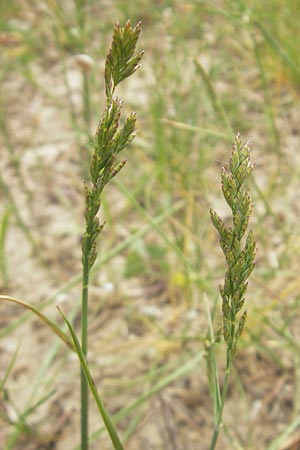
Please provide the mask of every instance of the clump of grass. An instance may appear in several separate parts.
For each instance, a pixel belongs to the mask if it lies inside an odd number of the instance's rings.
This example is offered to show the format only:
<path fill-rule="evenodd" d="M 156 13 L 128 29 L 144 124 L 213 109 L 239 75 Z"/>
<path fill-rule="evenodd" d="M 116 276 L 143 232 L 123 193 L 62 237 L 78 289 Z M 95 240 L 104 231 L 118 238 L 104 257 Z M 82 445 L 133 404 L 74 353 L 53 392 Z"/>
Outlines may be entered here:
<path fill-rule="evenodd" d="M 224 284 L 219 287 L 222 300 L 223 334 L 227 347 L 225 376 L 223 389 L 221 394 L 217 381 L 215 385 L 217 392 L 215 392 L 216 401 L 215 418 L 215 429 L 211 443 L 210 450 L 215 450 L 222 422 L 223 411 L 226 399 L 232 361 L 236 353 L 239 339 L 244 329 L 247 313 L 245 306 L 245 297 L 248 285 L 248 279 L 255 266 L 256 245 L 251 231 L 246 235 L 249 219 L 253 208 L 253 204 L 245 184 L 251 173 L 254 166 L 250 158 L 250 143 L 243 145 L 238 134 L 235 140 L 229 165 L 229 174 L 223 166 L 221 175 L 223 195 L 232 212 L 232 226 L 227 227 L 217 213 L 211 208 L 210 212 L 212 222 L 219 234 L 221 247 L 227 261 L 227 270 L 225 275 Z"/>

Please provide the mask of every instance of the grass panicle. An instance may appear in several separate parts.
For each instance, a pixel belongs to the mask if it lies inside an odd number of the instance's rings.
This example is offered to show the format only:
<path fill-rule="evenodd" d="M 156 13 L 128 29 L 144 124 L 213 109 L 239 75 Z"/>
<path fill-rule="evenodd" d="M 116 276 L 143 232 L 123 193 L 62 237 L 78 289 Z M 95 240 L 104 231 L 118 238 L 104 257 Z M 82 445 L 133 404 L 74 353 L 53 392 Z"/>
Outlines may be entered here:
<path fill-rule="evenodd" d="M 110 103 L 116 87 L 119 83 L 127 78 L 135 72 L 140 66 L 139 64 L 144 52 L 142 51 L 134 55 L 141 28 L 141 21 L 133 28 L 131 26 L 129 21 L 127 21 L 124 27 L 120 27 L 119 23 L 116 24 L 114 30 L 112 44 L 107 56 L 105 68 L 105 86 L 108 103 Z"/>
<path fill-rule="evenodd" d="M 223 334 L 227 346 L 225 375 L 222 394 L 217 381 L 214 395 L 215 399 L 215 428 L 211 443 L 210 450 L 215 450 L 222 423 L 223 411 L 226 399 L 232 361 L 237 351 L 237 345 L 245 325 L 247 314 L 245 306 L 245 297 L 248 285 L 248 279 L 255 266 L 256 245 L 251 231 L 247 233 L 247 229 L 253 205 L 245 183 L 249 177 L 254 167 L 250 157 L 250 143 L 243 144 L 237 134 L 229 163 L 229 172 L 222 168 L 221 179 L 223 195 L 232 212 L 232 226 L 227 227 L 217 213 L 211 209 L 210 213 L 212 222 L 219 234 L 221 247 L 227 261 L 227 270 L 225 275 L 224 284 L 219 287 L 222 300 Z"/>
<path fill-rule="evenodd" d="M 251 231 L 247 234 L 244 245 L 242 240 L 245 236 L 249 220 L 253 207 L 250 196 L 245 187 L 245 182 L 250 175 L 254 166 L 250 158 L 250 146 L 248 142 L 243 146 L 239 137 L 237 135 L 229 164 L 229 174 L 223 166 L 221 175 L 223 195 L 232 212 L 232 217 L 233 227 L 227 227 L 219 216 L 214 210 L 210 209 L 211 219 L 213 224 L 219 233 L 220 241 L 220 245 L 225 256 L 228 267 L 225 277 L 224 283 L 220 288 L 220 292 L 222 300 L 223 324 L 223 329 L 224 337 L 233 357 L 235 353 L 238 340 L 243 331 L 247 314 L 244 308 L 246 294 L 248 283 L 247 281 L 255 266 L 254 262 L 256 250 L 255 242 Z"/>
<path fill-rule="evenodd" d="M 81 327 L 81 343 L 83 355 L 86 359 L 88 350 L 88 297 L 89 273 L 97 258 L 97 239 L 105 224 L 101 224 L 97 215 L 101 205 L 101 198 L 104 187 L 117 175 L 124 166 L 127 160 L 117 163 L 117 158 L 120 152 L 131 143 L 135 136 L 134 132 L 136 120 L 136 116 L 133 112 L 126 120 L 124 125 L 120 127 L 120 119 L 122 107 L 122 101 L 114 97 L 115 89 L 118 84 L 137 70 L 143 53 L 134 54 L 141 27 L 139 22 L 133 29 L 128 21 L 123 28 L 117 23 L 114 29 L 112 44 L 106 59 L 105 74 L 106 107 L 96 131 L 93 143 L 93 153 L 90 166 L 90 183 L 85 183 L 85 215 L 86 227 L 82 242 L 82 257 L 83 273 L 82 296 Z M 82 367 L 81 374 L 81 444 L 82 450 L 88 450 L 88 385 L 85 372 Z"/>

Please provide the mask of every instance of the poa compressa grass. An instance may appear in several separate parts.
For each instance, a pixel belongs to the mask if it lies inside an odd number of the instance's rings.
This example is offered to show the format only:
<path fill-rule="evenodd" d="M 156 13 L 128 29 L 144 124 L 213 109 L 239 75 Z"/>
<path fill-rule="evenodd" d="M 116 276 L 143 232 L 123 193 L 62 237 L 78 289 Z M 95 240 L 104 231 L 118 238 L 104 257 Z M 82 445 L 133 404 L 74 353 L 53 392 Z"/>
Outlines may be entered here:
<path fill-rule="evenodd" d="M 89 286 L 90 272 L 97 258 L 97 239 L 103 228 L 98 216 L 101 207 L 104 189 L 125 165 L 126 160 L 118 161 L 119 154 L 134 140 L 136 117 L 134 113 L 122 120 L 122 101 L 116 97 L 116 89 L 121 82 L 132 75 L 139 67 L 143 52 L 135 53 L 141 29 L 140 22 L 133 28 L 129 21 L 123 27 L 117 24 L 114 29 L 112 43 L 106 58 L 104 75 L 105 85 L 106 106 L 98 125 L 92 144 L 92 153 L 89 174 L 89 181 L 85 182 L 85 230 L 82 241 L 82 292 L 81 315 L 81 336 L 79 337 L 71 322 L 58 306 L 59 311 L 68 328 L 71 338 L 65 332 L 38 309 L 27 302 L 5 295 L 1 295 L 1 300 L 14 303 L 30 310 L 76 353 L 80 361 L 81 369 L 81 450 L 89 450 L 89 391 L 91 392 L 115 450 L 123 450 L 124 448 L 115 428 L 114 423 L 107 411 L 92 375 L 87 359 L 88 354 L 89 304 Z M 227 267 L 224 282 L 220 289 L 222 303 L 223 335 L 226 346 L 226 365 L 222 389 L 219 382 L 219 366 L 215 350 L 215 342 L 211 341 L 207 351 L 210 382 L 213 386 L 214 418 L 214 428 L 209 450 L 216 448 L 222 424 L 223 412 L 226 401 L 232 363 L 237 351 L 238 343 L 246 322 L 245 296 L 247 289 L 247 281 L 254 268 L 255 244 L 252 233 L 247 231 L 249 219 L 252 209 L 252 202 L 246 187 L 246 182 L 252 172 L 253 166 L 250 157 L 250 144 L 243 145 L 238 135 L 235 140 L 229 165 L 229 173 L 223 167 L 221 177 L 223 195 L 231 210 L 232 218 L 232 225 L 228 227 L 214 210 L 210 210 L 212 222 L 219 235 L 221 247 L 226 259 Z M 174 379 L 189 370 L 186 365 L 146 393 L 144 398 L 153 395 Z M 5 376 L 9 376 L 9 367 Z M 85 121 L 90 121 L 89 115 Z"/>
<path fill-rule="evenodd" d="M 230 174 L 222 167 L 222 188 L 224 197 L 232 212 L 232 227 L 226 227 L 222 220 L 214 210 L 210 210 L 212 222 L 219 233 L 221 247 L 226 259 L 228 268 L 226 272 L 223 286 L 219 286 L 222 300 L 223 334 L 227 347 L 225 377 L 221 394 L 217 380 L 215 384 L 214 398 L 216 407 L 215 429 L 210 449 L 215 449 L 221 425 L 223 410 L 226 398 L 232 360 L 236 353 L 238 341 L 244 329 L 247 313 L 244 307 L 247 288 L 247 281 L 254 268 L 255 244 L 251 230 L 247 235 L 245 244 L 243 246 L 243 239 L 246 232 L 252 208 L 251 198 L 245 188 L 245 183 L 254 168 L 250 158 L 250 148 L 249 144 L 242 145 L 240 138 L 237 135 L 229 164 Z"/>
<path fill-rule="evenodd" d="M 85 194 L 86 208 L 85 212 L 86 228 L 82 244 L 83 283 L 82 294 L 81 329 L 82 333 L 81 342 L 83 356 L 87 357 L 88 345 L 87 341 L 88 321 L 88 296 L 89 272 L 97 257 L 96 240 L 103 227 L 99 222 L 97 215 L 101 204 L 101 195 L 104 188 L 111 179 L 115 177 L 125 164 L 126 160 L 117 164 L 116 159 L 119 153 L 133 140 L 136 117 L 133 113 L 127 118 L 123 127 L 119 129 L 119 124 L 122 102 L 114 97 L 116 88 L 118 84 L 135 72 L 142 57 L 142 53 L 134 54 L 140 31 L 140 23 L 133 29 L 128 21 L 123 28 L 116 24 L 111 48 L 106 58 L 105 75 L 105 86 L 107 105 L 99 124 L 94 141 L 94 151 L 91 162 L 90 171 L 92 186 L 85 185 Z M 86 375 L 82 369 L 81 379 L 82 419 L 81 428 L 82 450 L 86 450 L 88 446 L 88 389 Z M 121 448 L 119 441 L 115 441 L 117 435 L 112 436 L 115 448 Z"/>

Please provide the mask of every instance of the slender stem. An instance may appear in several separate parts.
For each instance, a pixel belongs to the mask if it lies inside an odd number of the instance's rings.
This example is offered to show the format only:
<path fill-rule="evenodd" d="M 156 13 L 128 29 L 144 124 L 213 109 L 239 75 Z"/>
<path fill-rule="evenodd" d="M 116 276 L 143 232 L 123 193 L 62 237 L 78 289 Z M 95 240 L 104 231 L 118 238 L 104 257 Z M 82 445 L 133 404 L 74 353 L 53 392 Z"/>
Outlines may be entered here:
<path fill-rule="evenodd" d="M 221 401 L 220 406 L 217 417 L 217 421 L 215 425 L 215 428 L 210 447 L 210 450 L 214 450 L 216 446 L 219 435 L 222 425 L 222 420 L 224 407 L 227 395 L 230 373 L 232 357 L 231 353 L 231 349 L 228 345 L 227 349 L 226 366 L 224 384 L 222 391 Z"/>
<path fill-rule="evenodd" d="M 88 73 L 84 72 L 83 73 L 83 92 L 84 110 L 83 112 L 86 129 L 88 135 L 90 136 L 91 113 L 90 89 L 90 86 Z"/>
<path fill-rule="evenodd" d="M 85 12 L 84 10 L 86 1 L 84 0 L 75 0 L 76 9 L 78 25 L 80 32 L 83 33 L 85 29 Z"/>
<path fill-rule="evenodd" d="M 88 244 L 86 241 L 83 251 L 83 272 L 82 295 L 81 325 L 81 344 L 83 353 L 86 359 L 87 358 L 88 346 L 88 297 L 89 275 L 89 259 Z M 89 397 L 88 384 L 83 370 L 81 366 L 81 450 L 88 450 L 88 411 Z"/>
<path fill-rule="evenodd" d="M 34 253 L 37 257 L 44 267 L 48 268 L 48 263 L 43 257 L 41 253 L 40 246 L 38 245 L 29 228 L 23 220 L 19 212 L 19 209 L 10 190 L 8 186 L 0 175 L 0 194 L 2 190 L 10 205 L 12 211 L 15 216 L 16 221 L 19 228 L 23 231 L 31 245 Z"/>

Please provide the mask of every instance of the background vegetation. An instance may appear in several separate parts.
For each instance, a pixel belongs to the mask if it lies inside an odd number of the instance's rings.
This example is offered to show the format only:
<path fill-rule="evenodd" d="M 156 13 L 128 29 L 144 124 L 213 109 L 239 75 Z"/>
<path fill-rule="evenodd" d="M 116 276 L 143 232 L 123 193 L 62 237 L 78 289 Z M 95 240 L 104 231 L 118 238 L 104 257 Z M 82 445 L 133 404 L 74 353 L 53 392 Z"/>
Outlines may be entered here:
<path fill-rule="evenodd" d="M 300 32 L 299 28 L 300 6 L 298 0 L 246 1 L 96 1 L 15 0 L 1 2 L 0 131 L 0 269 L 1 291 L 42 307 L 44 313 L 63 326 L 54 304 L 59 303 L 75 326 L 79 326 L 81 255 L 80 243 L 83 230 L 83 180 L 87 175 L 90 139 L 105 104 L 103 74 L 104 60 L 115 22 L 143 20 L 140 48 L 145 49 L 142 68 L 120 88 L 119 95 L 125 99 L 125 112 L 137 111 L 139 133 L 127 153 L 128 164 L 104 194 L 103 217 L 106 222 L 92 279 L 89 334 L 91 368 L 128 449 L 207 450 L 211 437 L 213 418 L 205 356 L 209 345 L 210 313 L 214 310 L 214 330 L 218 339 L 221 321 L 218 285 L 223 279 L 225 264 L 209 214 L 211 206 L 224 218 L 231 216 L 220 192 L 220 167 L 228 162 L 235 132 L 240 131 L 243 140 L 250 139 L 253 144 L 252 159 L 257 163 L 249 185 L 256 204 L 251 222 L 258 249 L 257 265 L 248 289 L 248 319 L 234 367 L 224 413 L 225 427 L 218 446 L 223 449 L 294 450 L 299 444 L 300 404 L 299 333 L 300 284 L 298 274 L 300 251 L 299 209 L 300 173 L 299 140 Z M 78 449 L 79 398 L 78 363 L 50 331 L 16 305 L 0 304 L 1 412 L 0 448 L 6 449 Z M 111 448 L 95 412 L 91 412 L 94 448 Z M 216 347 L 222 359 L 224 342 Z"/>

